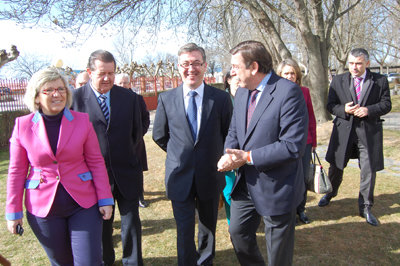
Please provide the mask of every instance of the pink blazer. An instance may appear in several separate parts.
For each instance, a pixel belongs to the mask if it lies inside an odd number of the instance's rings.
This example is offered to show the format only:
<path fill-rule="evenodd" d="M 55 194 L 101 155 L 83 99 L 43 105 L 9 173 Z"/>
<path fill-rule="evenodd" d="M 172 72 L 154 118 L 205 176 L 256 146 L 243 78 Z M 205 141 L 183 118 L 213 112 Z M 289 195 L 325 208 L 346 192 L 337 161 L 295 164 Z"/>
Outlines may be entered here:
<path fill-rule="evenodd" d="M 308 127 L 308 131 L 307 144 L 312 144 L 312 147 L 317 147 L 316 123 L 313 107 L 309 90 L 307 87 L 301 87 L 302 92 L 306 102 L 308 113 L 309 120 Z"/>
<path fill-rule="evenodd" d="M 101 206 L 114 204 L 106 168 L 93 127 L 89 120 L 88 114 L 71 111 L 65 108 L 60 127 L 59 139 L 57 145 L 57 155 L 53 154 L 49 143 L 45 126 L 42 116 L 38 112 L 17 118 L 12 136 L 10 140 L 10 159 L 7 186 L 6 220 L 14 220 L 22 218 L 22 201 L 25 188 L 25 209 L 37 217 L 46 217 L 49 212 L 54 200 L 58 184 L 62 184 L 66 190 L 81 207 L 88 208 L 97 203 Z"/>

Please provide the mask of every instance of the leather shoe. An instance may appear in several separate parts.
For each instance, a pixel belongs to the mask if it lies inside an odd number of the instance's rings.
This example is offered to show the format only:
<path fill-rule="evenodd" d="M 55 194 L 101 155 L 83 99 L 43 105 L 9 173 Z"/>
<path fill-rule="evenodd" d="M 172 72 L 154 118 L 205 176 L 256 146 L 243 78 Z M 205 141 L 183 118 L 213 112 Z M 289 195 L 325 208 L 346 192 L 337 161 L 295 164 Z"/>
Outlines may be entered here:
<path fill-rule="evenodd" d="M 378 221 L 374 215 L 372 214 L 370 210 L 364 210 L 364 212 L 362 212 L 361 211 L 360 216 L 365 218 L 367 223 L 373 226 L 378 226 Z"/>
<path fill-rule="evenodd" d="M 319 207 L 323 207 L 329 205 L 330 202 L 332 198 L 333 197 L 328 194 L 327 194 L 323 196 L 320 200 L 318 204 Z"/>
<path fill-rule="evenodd" d="M 149 204 L 144 200 L 139 200 L 139 207 L 143 208 L 147 208 Z"/>
<path fill-rule="evenodd" d="M 303 223 L 305 224 L 309 224 L 310 222 L 307 216 L 304 212 L 301 212 L 297 215 L 299 216 L 299 220 Z"/>

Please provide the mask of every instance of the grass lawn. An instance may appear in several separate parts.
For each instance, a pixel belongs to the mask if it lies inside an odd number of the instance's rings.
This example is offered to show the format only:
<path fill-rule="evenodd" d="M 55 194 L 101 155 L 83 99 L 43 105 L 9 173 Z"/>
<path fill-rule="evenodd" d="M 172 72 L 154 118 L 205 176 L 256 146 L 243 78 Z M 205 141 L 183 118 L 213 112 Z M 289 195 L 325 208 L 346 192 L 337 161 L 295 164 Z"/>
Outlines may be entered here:
<path fill-rule="evenodd" d="M 392 96 L 391 97 L 392 104 L 392 108 L 391 112 L 400 112 L 400 95 L 394 95 Z"/>
<path fill-rule="evenodd" d="M 378 173 L 375 194 L 375 204 L 373 211 L 381 223 L 379 227 L 373 227 L 367 224 L 364 218 L 359 217 L 357 202 L 359 183 L 359 169 L 346 168 L 344 180 L 339 194 L 328 207 L 321 208 L 317 206 L 319 200 L 321 196 L 313 193 L 308 193 L 307 212 L 312 222 L 307 225 L 296 226 L 296 239 L 294 257 L 294 265 L 400 265 L 400 179 L 399 172 L 388 170 L 383 173 Z M 176 229 L 170 203 L 165 196 L 164 181 L 164 169 L 165 153 L 156 146 L 148 135 L 145 139 L 148 153 L 150 171 L 145 172 L 145 199 L 151 204 L 147 209 L 140 209 L 143 233 L 143 255 L 145 265 L 176 265 Z M 13 265 L 49 265 L 46 255 L 24 219 L 25 234 L 21 237 L 12 235 L 6 230 L 6 223 L 3 217 L 0 221 L 0 254 L 9 259 Z M 220 210 L 217 228 L 215 265 L 239 265 L 230 242 L 224 209 Z M 0 153 L 0 209 L 4 214 L 6 191 L 6 179 L 8 163 L 8 152 L 4 151 Z M 390 154 L 399 160 L 399 132 L 384 132 L 392 137 L 385 138 L 386 155 Z M 117 265 L 121 265 L 122 250 L 120 235 L 120 220 L 117 212 L 114 235 Z M 262 224 L 257 235 L 262 253 L 266 256 L 266 250 Z"/>

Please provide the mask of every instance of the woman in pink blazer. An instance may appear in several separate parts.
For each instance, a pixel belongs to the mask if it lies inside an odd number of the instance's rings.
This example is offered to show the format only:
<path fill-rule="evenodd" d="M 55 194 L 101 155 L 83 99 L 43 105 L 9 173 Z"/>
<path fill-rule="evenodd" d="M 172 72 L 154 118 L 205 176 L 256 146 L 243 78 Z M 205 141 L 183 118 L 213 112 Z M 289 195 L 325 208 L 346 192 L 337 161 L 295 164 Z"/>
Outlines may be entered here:
<path fill-rule="evenodd" d="M 23 208 L 22 203 L 25 188 L 25 206 L 28 223 L 46 252 L 52 265 L 102 265 L 101 241 L 102 229 L 102 219 L 110 219 L 114 202 L 106 169 L 95 132 L 87 114 L 75 112 L 68 109 L 72 102 L 72 94 L 69 90 L 67 82 L 57 68 L 48 68 L 34 74 L 29 82 L 24 99 L 25 103 L 33 113 L 17 118 L 12 136 L 10 140 L 10 160 L 7 187 L 6 217 L 9 231 L 14 234 L 19 233 L 16 227 L 22 226 Z"/>
<path fill-rule="evenodd" d="M 311 158 L 311 152 L 315 149 L 317 145 L 316 128 L 316 121 L 310 94 L 309 89 L 306 87 L 301 86 L 302 74 L 299 66 L 295 60 L 291 59 L 284 59 L 278 66 L 277 71 L 278 75 L 291 81 L 298 84 L 301 88 L 307 106 L 309 122 L 308 123 L 308 133 L 306 149 L 302 159 L 304 178 L 305 183 L 309 173 L 310 162 Z M 297 208 L 297 212 L 300 221 L 306 224 L 310 223 L 309 219 L 305 213 L 305 208 L 307 197 L 307 187 L 304 193 L 304 199 Z"/>

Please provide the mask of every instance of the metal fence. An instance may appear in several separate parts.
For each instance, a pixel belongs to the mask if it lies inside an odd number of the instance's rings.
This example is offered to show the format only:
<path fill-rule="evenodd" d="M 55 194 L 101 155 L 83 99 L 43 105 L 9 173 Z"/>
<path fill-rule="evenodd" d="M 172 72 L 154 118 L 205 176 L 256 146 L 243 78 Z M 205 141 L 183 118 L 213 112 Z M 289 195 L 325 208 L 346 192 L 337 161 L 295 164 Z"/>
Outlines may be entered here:
<path fill-rule="evenodd" d="M 161 76 L 159 77 L 136 77 L 131 80 L 131 88 L 133 88 L 135 92 L 144 96 L 156 94 L 158 92 L 171 89 L 177 87 L 183 80 L 179 77 L 173 77 L 173 78 Z M 208 84 L 217 82 L 215 77 L 205 77 L 203 81 Z"/>
<path fill-rule="evenodd" d="M 26 88 L 27 84 L 27 80 L 9 79 L 0 79 L 0 112 L 5 112 L 23 110 L 28 110 L 23 102 L 23 98 Z M 178 86 L 182 81 L 180 77 L 175 77 L 171 78 L 167 77 L 139 77 L 132 79 L 131 84 L 135 91 L 145 97 L 157 96 L 158 92 L 171 89 Z M 209 84 L 211 83 L 215 83 L 215 77 L 205 77 L 204 81 Z"/>
<path fill-rule="evenodd" d="M 10 79 L 2 80 L 0 78 L 0 112 L 4 112 L 22 110 L 27 110 L 27 108 L 23 102 L 23 98 L 27 85 L 27 81 L 25 80 Z"/>

